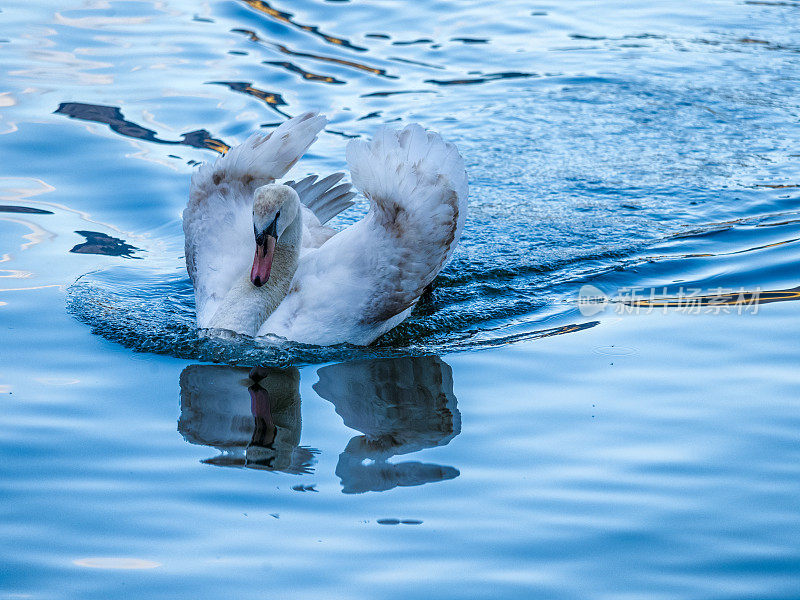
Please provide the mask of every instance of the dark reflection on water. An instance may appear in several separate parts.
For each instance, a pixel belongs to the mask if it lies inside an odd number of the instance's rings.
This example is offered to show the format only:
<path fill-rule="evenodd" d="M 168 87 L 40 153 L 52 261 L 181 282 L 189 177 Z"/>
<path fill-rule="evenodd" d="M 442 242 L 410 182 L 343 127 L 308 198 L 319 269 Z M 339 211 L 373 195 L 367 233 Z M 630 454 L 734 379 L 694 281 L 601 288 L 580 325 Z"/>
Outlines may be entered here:
<path fill-rule="evenodd" d="M 22 206 L 4 205 L 0 205 L 0 212 L 11 213 L 34 214 L 53 214 L 53 212 L 47 210 L 30 207 Z"/>
<path fill-rule="evenodd" d="M 351 68 L 390 79 L 397 79 L 398 77 L 387 73 L 384 69 L 369 66 L 360 62 L 320 54 L 310 53 L 293 50 L 283 44 L 268 41 L 263 39 L 253 30 L 241 28 L 233 28 L 232 32 L 246 35 L 252 41 L 266 44 L 284 54 L 328 63 L 332 63 Z"/>
<path fill-rule="evenodd" d="M 124 136 L 166 145 L 183 145 L 213 150 L 222 153 L 226 152 L 230 147 L 222 141 L 215 138 L 205 129 L 197 130 L 182 134 L 182 140 L 175 141 L 160 139 L 155 131 L 151 130 L 125 119 L 119 107 L 70 102 L 60 103 L 55 113 L 65 115 L 70 118 L 106 124 L 114 131 Z"/>
<path fill-rule="evenodd" d="M 339 65 L 353 68 L 362 71 L 390 79 L 397 79 L 398 77 L 387 73 L 386 70 L 369 66 L 355 61 L 342 59 L 325 55 L 315 54 L 291 50 L 282 44 L 275 44 L 275 46 L 281 53 L 304 58 L 308 58 L 323 62 L 334 63 Z"/>
<path fill-rule="evenodd" d="M 319 381 L 313 386 L 318 395 L 333 404 L 346 425 L 364 434 L 352 438 L 339 457 L 336 473 L 346 494 L 388 490 L 400 486 L 413 486 L 456 478 L 460 474 L 454 467 L 411 461 L 393 463 L 388 461 L 393 457 L 447 444 L 460 433 L 461 423 L 453 391 L 452 372 L 449 366 L 436 356 L 358 361 L 327 366 L 318 370 Z M 300 446 L 302 416 L 298 369 L 257 368 L 253 370 L 212 365 L 190 365 L 180 374 L 181 413 L 177 429 L 189 443 L 215 447 L 222 454 L 202 462 L 219 466 L 243 467 L 305 475 L 312 472 L 316 450 Z"/>
<path fill-rule="evenodd" d="M 332 84 L 345 84 L 346 82 L 331 76 L 317 74 L 307 71 L 292 63 L 287 61 L 265 61 L 261 64 L 266 64 L 281 67 L 291 72 L 298 74 L 305 80 L 309 81 Z"/>
<path fill-rule="evenodd" d="M 497 72 L 483 75 L 479 77 L 446 80 L 430 79 L 425 80 L 425 82 L 443 86 L 454 85 L 464 85 L 479 84 L 504 79 L 519 79 L 537 77 L 538 75 L 533 73 L 515 72 Z"/>
<path fill-rule="evenodd" d="M 484 44 L 489 43 L 489 40 L 484 38 L 471 38 L 459 37 L 451 38 L 451 41 L 456 41 L 467 44 Z"/>
<path fill-rule="evenodd" d="M 246 94 L 262 100 L 266 104 L 272 109 L 284 116 L 290 116 L 278 107 L 288 105 L 280 94 L 259 89 L 255 87 L 249 82 L 218 81 L 209 82 L 209 84 L 223 85 L 234 91 Z"/>
<path fill-rule="evenodd" d="M 262 0 L 242 0 L 243 3 L 263 14 L 267 15 L 278 21 L 294 27 L 300 30 L 316 36 L 331 44 L 362 52 L 368 49 L 355 45 L 345 39 L 326 34 L 320 31 L 317 26 L 304 25 L 294 21 L 292 13 L 281 11 L 274 8 L 266 2 Z"/>
<path fill-rule="evenodd" d="M 392 45 L 398 46 L 402 46 L 422 44 L 429 44 L 433 43 L 433 40 L 429 38 L 420 38 L 415 40 L 399 41 L 392 41 Z"/>
<path fill-rule="evenodd" d="M 71 253 L 84 254 L 95 254 L 138 259 L 142 257 L 133 256 L 133 253 L 140 250 L 121 239 L 99 232 L 79 230 L 74 232 L 85 237 L 86 241 L 76 245 L 70 251 Z"/>
<path fill-rule="evenodd" d="M 431 94 L 436 93 L 432 90 L 399 90 L 397 91 L 382 91 L 372 92 L 367 94 L 363 94 L 361 97 L 365 98 L 370 97 L 387 97 L 396 95 L 409 94 L 419 94 L 423 93 L 427 94 Z"/>

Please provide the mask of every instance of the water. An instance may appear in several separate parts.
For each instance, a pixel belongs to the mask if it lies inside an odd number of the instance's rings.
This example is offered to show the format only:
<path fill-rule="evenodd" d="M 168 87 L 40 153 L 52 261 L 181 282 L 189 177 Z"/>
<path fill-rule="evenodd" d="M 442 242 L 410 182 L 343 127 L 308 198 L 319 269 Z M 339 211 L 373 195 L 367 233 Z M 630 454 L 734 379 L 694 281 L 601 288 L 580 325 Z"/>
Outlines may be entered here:
<path fill-rule="evenodd" d="M 12 4 L 0 12 L 0 82 L 0 367 L 2 490 L 0 598 L 239 597 L 276 593 L 282 597 L 481 598 L 795 598 L 800 585 L 797 387 L 800 212 L 799 2 L 787 1 L 534 4 L 509 2 L 297 2 L 107 2 Z M 408 322 L 369 348 L 274 347 L 200 340 L 193 332 L 191 288 L 183 270 L 180 218 L 192 169 L 255 131 L 311 108 L 327 113 L 331 125 L 290 177 L 344 170 L 344 146 L 350 136 L 367 136 L 381 123 L 421 122 L 455 142 L 466 159 L 471 185 L 470 214 L 460 249 Z M 248 366 L 267 363 L 262 387 L 247 389 Z M 363 203 L 336 221 L 342 227 L 363 214 Z M 611 302 L 579 305 L 589 291 Z"/>

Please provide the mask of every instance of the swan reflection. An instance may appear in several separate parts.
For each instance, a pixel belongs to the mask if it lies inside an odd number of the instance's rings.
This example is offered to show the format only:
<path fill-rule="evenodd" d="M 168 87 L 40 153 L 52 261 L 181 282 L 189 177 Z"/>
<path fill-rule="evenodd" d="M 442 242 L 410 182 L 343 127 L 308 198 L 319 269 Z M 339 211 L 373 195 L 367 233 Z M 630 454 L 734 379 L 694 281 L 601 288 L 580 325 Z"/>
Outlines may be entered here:
<path fill-rule="evenodd" d="M 189 365 L 180 376 L 181 398 L 181 413 L 177 429 L 189 443 L 214 447 L 221 452 L 219 456 L 203 461 L 208 464 L 279 471 L 296 474 L 312 473 L 315 450 L 299 446 L 301 430 L 301 407 L 299 391 L 299 373 L 297 369 L 268 369 L 261 367 L 253 370 L 214 365 Z"/>
<path fill-rule="evenodd" d="M 347 426 L 363 433 L 352 438 L 339 457 L 336 473 L 346 494 L 388 490 L 400 486 L 412 486 L 456 478 L 460 472 L 453 467 L 415 461 L 389 462 L 391 458 L 446 444 L 460 433 L 461 422 L 453 391 L 452 372 L 449 366 L 436 356 L 357 361 L 327 366 L 317 370 L 319 381 L 312 387 L 320 397 L 331 402 Z M 190 365 L 181 374 L 181 414 L 177 429 L 189 443 L 212 446 L 220 451 L 220 456 L 203 461 L 208 464 L 265 469 L 298 474 L 311 473 L 316 450 L 300 446 L 301 420 L 300 377 L 297 369 L 277 369 L 258 367 L 252 370 L 214 365 Z"/>
<path fill-rule="evenodd" d="M 449 366 L 436 356 L 349 362 L 325 367 L 318 370 L 319 382 L 312 386 L 321 397 L 332 402 L 346 425 L 364 433 L 351 439 L 340 456 L 336 471 L 341 480 L 345 494 L 387 490 L 399 486 L 410 486 L 456 478 L 460 472 L 453 467 L 415 462 L 389 463 L 389 458 L 437 446 L 444 446 L 460 432 L 461 422 L 453 391 L 452 372 Z"/>

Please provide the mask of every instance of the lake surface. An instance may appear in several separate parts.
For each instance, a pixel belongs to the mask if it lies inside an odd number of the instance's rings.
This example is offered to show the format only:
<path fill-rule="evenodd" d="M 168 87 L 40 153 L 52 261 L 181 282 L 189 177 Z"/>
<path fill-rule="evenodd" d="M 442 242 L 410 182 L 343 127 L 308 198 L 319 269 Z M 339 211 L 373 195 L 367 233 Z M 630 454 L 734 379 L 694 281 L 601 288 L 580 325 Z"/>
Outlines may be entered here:
<path fill-rule="evenodd" d="M 800 593 L 800 326 L 796 317 L 800 290 L 800 1 L 533 2 L 251 1 L 12 3 L 0 11 L 0 476 L 0 598 L 331 598 L 797 598 Z M 209 342 L 194 334 L 192 290 L 184 270 L 181 216 L 192 171 L 251 134 L 307 110 L 324 111 L 331 124 L 289 177 L 346 170 L 344 147 L 350 137 L 371 135 L 379 125 L 419 122 L 457 143 L 471 178 L 470 214 L 459 250 L 407 322 L 368 348 Z M 364 200 L 335 221 L 343 227 L 364 214 Z M 249 367 L 264 365 L 262 386 L 248 389 Z"/>

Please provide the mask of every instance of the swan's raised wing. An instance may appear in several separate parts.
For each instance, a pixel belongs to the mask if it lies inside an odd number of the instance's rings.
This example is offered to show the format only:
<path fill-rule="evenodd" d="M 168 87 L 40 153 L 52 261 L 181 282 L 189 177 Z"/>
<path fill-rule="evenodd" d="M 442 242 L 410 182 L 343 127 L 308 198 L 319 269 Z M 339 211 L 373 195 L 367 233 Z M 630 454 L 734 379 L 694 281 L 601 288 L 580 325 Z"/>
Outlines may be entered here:
<path fill-rule="evenodd" d="M 303 256 L 288 296 L 259 330 L 259 335 L 274 333 L 297 341 L 326 345 L 344 342 L 366 345 L 401 321 L 452 254 L 459 240 L 467 211 L 468 184 L 462 159 L 454 146 L 417 125 L 410 125 L 401 131 L 382 129 L 371 142 L 353 140 L 348 145 L 347 156 L 353 182 L 370 202 L 370 210 L 364 219 L 334 236 L 318 249 Z"/>
<path fill-rule="evenodd" d="M 199 327 L 206 327 L 220 303 L 236 278 L 247 270 L 255 250 L 252 219 L 253 193 L 257 187 L 271 182 L 284 175 L 297 161 L 314 141 L 327 122 L 323 116 L 309 112 L 286 121 L 268 135 L 256 133 L 211 164 L 205 164 L 192 176 L 189 202 L 183 214 L 186 267 L 195 289 L 197 321 Z"/>
<path fill-rule="evenodd" d="M 429 284 L 451 256 L 460 238 L 467 212 L 468 185 L 463 160 L 455 146 L 445 141 L 436 132 L 428 132 L 415 123 L 400 131 L 382 128 L 372 141 L 352 140 L 347 146 L 347 157 L 353 183 L 370 202 L 369 220 L 374 229 L 394 240 L 398 252 L 395 256 L 398 270 L 396 282 L 401 288 L 390 293 L 407 306 L 409 292 L 416 282 L 420 292 Z"/>

